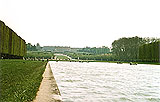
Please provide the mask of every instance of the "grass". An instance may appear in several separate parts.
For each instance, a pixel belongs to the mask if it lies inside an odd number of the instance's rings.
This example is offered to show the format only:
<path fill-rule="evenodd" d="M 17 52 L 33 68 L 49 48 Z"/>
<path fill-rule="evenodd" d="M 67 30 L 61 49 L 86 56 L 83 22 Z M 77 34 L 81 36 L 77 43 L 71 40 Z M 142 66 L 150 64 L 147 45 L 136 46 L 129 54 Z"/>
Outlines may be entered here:
<path fill-rule="evenodd" d="M 36 58 L 34 57 L 39 58 L 45 58 L 45 59 L 53 57 L 54 59 L 54 54 L 51 52 L 46 52 L 32 51 L 27 51 L 27 55 L 24 57 L 29 58 L 27 57 L 32 58 Z"/>
<path fill-rule="evenodd" d="M 55 55 L 57 58 L 58 59 L 68 60 L 69 58 L 67 56 L 59 55 Z"/>
<path fill-rule="evenodd" d="M 33 100 L 36 96 L 36 94 L 40 85 L 40 83 L 42 79 L 42 75 L 45 69 L 46 62 L 36 61 L 32 61 L 14 60 L 0 60 L 0 102 L 29 102 Z"/>

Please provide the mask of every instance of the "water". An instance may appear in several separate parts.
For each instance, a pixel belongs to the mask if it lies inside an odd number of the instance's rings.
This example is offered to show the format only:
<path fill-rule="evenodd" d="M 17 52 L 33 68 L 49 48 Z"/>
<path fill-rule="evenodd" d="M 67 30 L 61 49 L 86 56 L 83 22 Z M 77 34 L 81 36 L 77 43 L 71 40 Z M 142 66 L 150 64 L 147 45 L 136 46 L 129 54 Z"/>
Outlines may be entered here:
<path fill-rule="evenodd" d="M 160 102 L 160 66 L 156 65 L 145 65 L 141 64 L 137 65 L 122 64 L 110 63 L 105 63 L 93 62 L 89 63 L 69 62 L 50 62 L 53 73 L 56 80 L 62 96 L 63 102 Z"/>

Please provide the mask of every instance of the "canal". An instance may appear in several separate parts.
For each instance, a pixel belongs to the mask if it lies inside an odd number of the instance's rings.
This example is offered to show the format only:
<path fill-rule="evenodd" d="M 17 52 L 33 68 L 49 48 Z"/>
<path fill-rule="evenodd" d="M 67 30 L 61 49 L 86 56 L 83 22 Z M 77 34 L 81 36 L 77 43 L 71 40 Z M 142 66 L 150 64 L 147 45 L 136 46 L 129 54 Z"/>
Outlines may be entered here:
<path fill-rule="evenodd" d="M 93 62 L 89 63 L 69 62 L 58 62 L 50 61 L 51 68 L 61 93 L 63 102 L 160 102 L 160 66 L 158 65 L 147 65 L 141 64 L 137 65 L 121 64 L 111 63 Z"/>

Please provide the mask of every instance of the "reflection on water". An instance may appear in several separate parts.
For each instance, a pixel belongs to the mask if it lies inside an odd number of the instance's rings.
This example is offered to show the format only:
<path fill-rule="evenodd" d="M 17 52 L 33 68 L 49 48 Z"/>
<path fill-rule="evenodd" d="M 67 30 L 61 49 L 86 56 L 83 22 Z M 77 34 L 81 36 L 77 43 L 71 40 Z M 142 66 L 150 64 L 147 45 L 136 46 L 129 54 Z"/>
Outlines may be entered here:
<path fill-rule="evenodd" d="M 133 65 L 125 64 L 107 63 L 103 63 L 95 62 L 89 63 L 67 62 L 50 62 L 53 73 L 59 87 L 62 96 L 63 102 L 160 102 L 160 66 L 156 65 Z"/>

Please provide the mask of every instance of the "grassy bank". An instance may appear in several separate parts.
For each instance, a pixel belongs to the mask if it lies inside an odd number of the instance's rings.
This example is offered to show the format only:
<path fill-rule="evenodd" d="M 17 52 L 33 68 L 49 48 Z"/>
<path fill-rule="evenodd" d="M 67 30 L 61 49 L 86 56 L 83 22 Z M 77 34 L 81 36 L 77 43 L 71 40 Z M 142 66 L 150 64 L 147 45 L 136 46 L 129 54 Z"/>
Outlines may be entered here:
<path fill-rule="evenodd" d="M 42 79 L 42 75 L 45 69 L 46 62 L 36 61 L 32 61 L 14 60 L 0 60 L 0 102 L 28 102 L 32 101 L 35 97 L 39 87 L 40 83 Z"/>

